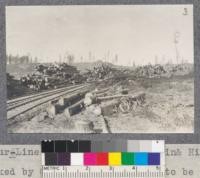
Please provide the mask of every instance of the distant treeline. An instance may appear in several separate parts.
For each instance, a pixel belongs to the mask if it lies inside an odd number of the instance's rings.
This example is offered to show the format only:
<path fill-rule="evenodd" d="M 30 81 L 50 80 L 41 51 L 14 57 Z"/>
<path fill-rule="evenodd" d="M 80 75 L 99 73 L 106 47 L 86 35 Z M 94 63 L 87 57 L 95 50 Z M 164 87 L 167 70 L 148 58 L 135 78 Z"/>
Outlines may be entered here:
<path fill-rule="evenodd" d="M 27 55 L 20 56 L 18 55 L 14 56 L 12 55 L 8 55 L 6 56 L 7 64 L 27 64 L 34 63 L 38 63 L 38 59 L 36 58 L 33 59 L 33 58 Z"/>

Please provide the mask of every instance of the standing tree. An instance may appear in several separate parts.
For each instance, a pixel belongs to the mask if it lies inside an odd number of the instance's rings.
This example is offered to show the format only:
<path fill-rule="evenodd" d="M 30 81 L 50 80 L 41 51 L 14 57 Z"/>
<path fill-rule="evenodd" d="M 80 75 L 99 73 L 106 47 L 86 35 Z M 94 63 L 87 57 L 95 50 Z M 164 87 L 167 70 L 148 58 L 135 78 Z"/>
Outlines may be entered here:
<path fill-rule="evenodd" d="M 115 58 L 115 64 L 119 63 L 118 62 L 118 55 L 116 53 Z"/>
<path fill-rule="evenodd" d="M 180 56 L 178 48 L 179 40 L 180 36 L 180 32 L 175 32 L 174 37 L 175 50 L 176 56 L 177 66 L 179 64 L 179 60 Z"/>
<path fill-rule="evenodd" d="M 74 55 L 70 54 L 67 56 L 68 64 L 70 65 L 74 63 Z"/>
<path fill-rule="evenodd" d="M 38 63 L 38 59 L 39 58 L 35 57 L 34 63 Z"/>

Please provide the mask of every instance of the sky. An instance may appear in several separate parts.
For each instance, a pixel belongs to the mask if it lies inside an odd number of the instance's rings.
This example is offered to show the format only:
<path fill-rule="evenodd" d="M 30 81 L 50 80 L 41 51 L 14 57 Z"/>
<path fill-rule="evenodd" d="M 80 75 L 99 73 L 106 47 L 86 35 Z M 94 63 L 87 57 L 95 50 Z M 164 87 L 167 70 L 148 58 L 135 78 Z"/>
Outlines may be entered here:
<path fill-rule="evenodd" d="M 176 63 L 178 53 L 178 62 L 185 59 L 189 62 L 193 62 L 193 5 L 101 5 L 73 5 L 69 6 L 6 6 L 6 42 L 7 54 L 18 55 L 25 55 L 29 54 L 33 57 L 37 57 L 41 62 L 52 62 L 62 60 L 69 54 L 73 54 L 75 58 L 75 62 L 86 61 L 104 60 L 108 62 L 114 62 L 118 65 L 122 65 L 127 66 L 132 65 L 133 61 L 136 65 L 144 65 L 150 63 L 165 63 L 169 61 Z M 118 60 L 114 60 L 117 54 Z"/>

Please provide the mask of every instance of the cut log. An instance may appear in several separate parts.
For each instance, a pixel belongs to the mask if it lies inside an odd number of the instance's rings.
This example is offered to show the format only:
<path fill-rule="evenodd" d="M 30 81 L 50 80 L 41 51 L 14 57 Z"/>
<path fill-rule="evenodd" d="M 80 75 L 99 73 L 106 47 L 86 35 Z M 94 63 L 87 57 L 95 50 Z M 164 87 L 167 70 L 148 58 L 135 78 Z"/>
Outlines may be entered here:
<path fill-rule="evenodd" d="M 107 96 L 106 95 L 106 93 L 105 93 L 108 89 L 107 87 L 106 89 L 98 90 L 97 89 L 93 91 L 86 94 L 85 97 L 84 102 L 85 106 L 89 106 L 93 104 L 97 103 L 97 97 Z"/>
<path fill-rule="evenodd" d="M 93 93 L 97 94 L 101 94 L 106 92 L 110 89 L 106 88 L 105 89 L 97 90 L 93 91 Z"/>
<path fill-rule="evenodd" d="M 84 102 L 85 106 L 89 106 L 95 103 L 95 99 L 94 99 L 87 97 L 84 99 Z"/>
<path fill-rule="evenodd" d="M 72 105 L 76 103 L 82 99 L 83 99 L 85 95 L 88 91 L 83 91 L 83 92 L 71 95 L 71 96 L 66 97 L 62 97 L 60 98 L 58 103 L 62 106 L 65 107 L 71 106 Z"/>
<path fill-rule="evenodd" d="M 66 105 L 66 98 L 62 97 L 61 97 L 58 102 L 59 105 L 64 106 Z"/>
<path fill-rule="evenodd" d="M 100 101 L 104 101 L 108 100 L 119 99 L 123 97 L 128 97 L 128 95 L 112 95 L 112 96 L 98 97 L 97 99 Z"/>
<path fill-rule="evenodd" d="M 59 101 L 57 100 L 51 100 L 53 101 L 49 101 L 48 104 L 50 105 L 54 105 Z"/>
<path fill-rule="evenodd" d="M 123 89 L 121 92 L 121 94 L 126 95 L 128 94 L 128 89 Z"/>
<path fill-rule="evenodd" d="M 70 117 L 81 112 L 84 107 L 84 100 L 80 100 L 80 101 L 72 105 L 64 110 L 64 112 L 65 116 Z"/>
<path fill-rule="evenodd" d="M 96 103 L 96 95 L 93 93 L 87 93 L 85 96 L 84 102 L 85 106 L 89 106 L 95 103 Z"/>
<path fill-rule="evenodd" d="M 139 94 L 131 95 L 118 95 L 108 96 L 102 97 L 98 97 L 97 100 L 102 101 L 110 100 L 124 98 L 122 97 L 132 99 L 132 100 L 137 99 L 144 100 L 145 98 L 145 93 L 137 93 Z"/>
<path fill-rule="evenodd" d="M 117 109 L 119 105 L 119 100 L 110 100 L 112 101 L 102 102 L 100 106 L 101 107 L 102 115 L 107 116 L 109 116 L 116 112 L 117 111 L 116 107 Z"/>
<path fill-rule="evenodd" d="M 47 112 L 49 117 L 54 118 L 56 115 L 57 114 L 60 112 L 61 108 L 62 107 L 58 104 L 50 104 L 48 108 L 47 107 Z"/>
<path fill-rule="evenodd" d="M 95 97 L 103 97 L 107 96 L 107 93 L 100 93 L 95 95 L 97 96 Z"/>

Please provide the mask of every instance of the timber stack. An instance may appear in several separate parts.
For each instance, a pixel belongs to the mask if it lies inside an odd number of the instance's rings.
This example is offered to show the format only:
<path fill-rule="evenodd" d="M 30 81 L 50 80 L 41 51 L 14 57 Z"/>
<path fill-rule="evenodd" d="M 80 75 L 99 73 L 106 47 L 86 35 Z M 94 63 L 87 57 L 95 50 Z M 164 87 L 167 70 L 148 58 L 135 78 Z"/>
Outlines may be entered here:
<path fill-rule="evenodd" d="M 145 93 L 136 93 L 135 95 L 131 94 L 129 94 L 127 89 L 122 89 L 121 93 L 120 94 L 108 95 L 109 88 L 108 90 L 108 88 L 100 90 L 96 89 L 92 91 L 90 91 L 86 90 L 80 93 L 74 94 L 70 96 L 66 97 L 61 97 L 56 103 L 56 101 L 49 103 L 49 107 L 47 109 L 48 116 L 52 118 L 56 116 L 57 114 L 62 113 L 68 118 L 81 112 L 85 110 L 87 110 L 97 116 L 103 115 L 104 116 L 108 116 L 118 112 L 127 113 L 136 110 L 137 107 L 143 105 L 145 102 Z"/>

